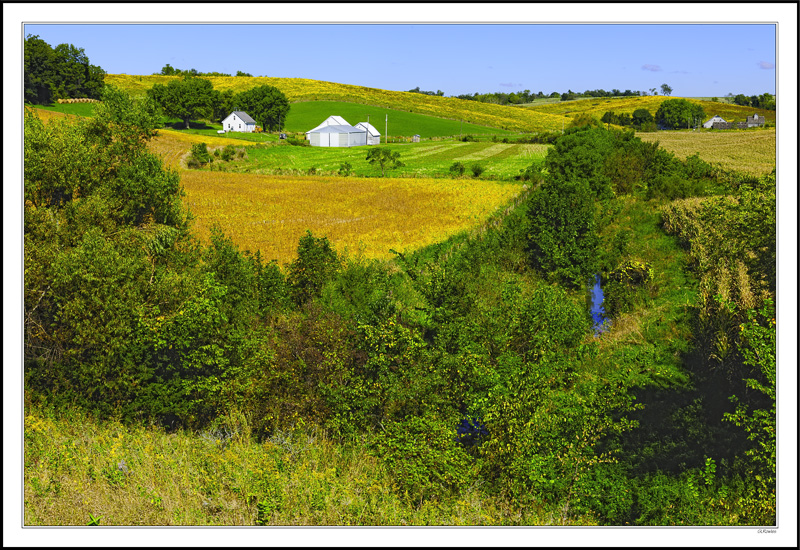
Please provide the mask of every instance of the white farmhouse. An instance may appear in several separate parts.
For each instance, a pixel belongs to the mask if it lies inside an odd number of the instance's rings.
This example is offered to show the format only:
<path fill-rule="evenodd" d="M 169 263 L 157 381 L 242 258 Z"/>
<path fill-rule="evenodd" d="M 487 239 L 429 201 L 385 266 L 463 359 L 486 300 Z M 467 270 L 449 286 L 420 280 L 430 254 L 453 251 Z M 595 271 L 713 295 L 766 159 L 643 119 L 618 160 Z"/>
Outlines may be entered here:
<path fill-rule="evenodd" d="M 222 121 L 224 131 L 245 132 L 255 132 L 256 121 L 246 113 L 241 111 L 234 111 Z"/>
<path fill-rule="evenodd" d="M 337 116 L 331 116 L 321 124 L 315 128 L 305 133 L 309 141 L 311 146 L 330 147 L 350 147 L 363 145 L 367 145 L 368 129 L 360 125 L 367 123 L 359 123 L 359 126 L 351 126 L 344 118 Z"/>
<path fill-rule="evenodd" d="M 359 122 L 354 127 L 363 129 L 367 132 L 366 139 L 366 145 L 380 145 L 380 134 L 370 123 L 366 122 Z"/>
<path fill-rule="evenodd" d="M 712 117 L 704 123 L 703 122 L 703 127 L 706 128 L 712 128 L 714 123 L 725 123 L 726 121 L 721 117 L 717 115 L 715 115 Z"/>

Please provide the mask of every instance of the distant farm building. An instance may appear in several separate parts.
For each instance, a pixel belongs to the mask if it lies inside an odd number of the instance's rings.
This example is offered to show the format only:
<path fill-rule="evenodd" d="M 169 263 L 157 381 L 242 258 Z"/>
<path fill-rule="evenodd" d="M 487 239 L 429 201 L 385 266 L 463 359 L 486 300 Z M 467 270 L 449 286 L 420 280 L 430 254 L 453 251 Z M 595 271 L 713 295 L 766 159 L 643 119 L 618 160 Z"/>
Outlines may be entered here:
<path fill-rule="evenodd" d="M 344 118 L 336 116 L 331 116 L 315 128 L 306 132 L 306 136 L 311 146 L 330 147 L 351 147 L 363 145 L 374 145 L 380 143 L 380 135 L 374 127 L 366 122 L 359 123 L 355 126 L 351 126 Z"/>
<path fill-rule="evenodd" d="M 366 143 L 368 145 L 380 145 L 380 134 L 370 123 L 366 122 L 360 122 L 355 125 L 356 128 L 360 128 L 366 130 L 367 134 Z"/>
<path fill-rule="evenodd" d="M 420 142 L 420 135 L 416 134 L 412 136 L 412 142 Z"/>
<path fill-rule="evenodd" d="M 765 122 L 765 118 L 756 114 L 748 116 L 745 122 L 727 122 L 723 121 L 719 122 L 714 122 L 711 126 L 711 128 L 720 130 L 739 129 L 743 129 L 763 126 Z"/>
<path fill-rule="evenodd" d="M 234 111 L 222 121 L 224 131 L 245 132 L 254 132 L 256 127 L 256 121 L 246 113 L 241 111 Z"/>
<path fill-rule="evenodd" d="M 751 127 L 763 126 L 765 122 L 764 117 L 760 117 L 757 113 L 747 117 L 746 123 L 748 128 Z"/>
<path fill-rule="evenodd" d="M 714 115 L 714 116 L 704 123 L 703 122 L 703 127 L 706 128 L 712 128 L 715 123 L 725 123 L 726 121 L 721 117 L 717 115 Z"/>

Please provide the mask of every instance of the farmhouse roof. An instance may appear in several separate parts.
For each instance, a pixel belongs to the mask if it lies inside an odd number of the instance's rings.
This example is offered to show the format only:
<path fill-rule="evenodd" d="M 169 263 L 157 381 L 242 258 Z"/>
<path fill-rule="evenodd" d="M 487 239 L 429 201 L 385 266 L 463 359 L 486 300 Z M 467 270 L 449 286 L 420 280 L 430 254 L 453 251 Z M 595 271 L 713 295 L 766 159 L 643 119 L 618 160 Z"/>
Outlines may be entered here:
<path fill-rule="evenodd" d="M 256 124 L 256 121 L 245 112 L 241 111 L 233 111 L 232 115 L 233 114 L 237 115 L 240 119 L 246 123 L 251 124 L 249 123 Z"/>
<path fill-rule="evenodd" d="M 362 128 L 367 131 L 370 135 L 375 136 L 379 136 L 381 135 L 374 126 L 367 122 L 360 122 L 355 126 L 358 128 Z"/>
<path fill-rule="evenodd" d="M 313 132 L 319 129 L 327 126 L 336 125 L 341 125 L 350 126 L 346 120 L 339 116 L 330 116 L 322 123 L 316 127 L 306 132 L 307 133 Z"/>
<path fill-rule="evenodd" d="M 313 133 L 311 132 L 322 133 L 364 133 L 367 131 L 365 129 L 354 127 L 347 124 L 341 125 L 330 125 L 322 127 L 317 128 L 306 133 Z"/>

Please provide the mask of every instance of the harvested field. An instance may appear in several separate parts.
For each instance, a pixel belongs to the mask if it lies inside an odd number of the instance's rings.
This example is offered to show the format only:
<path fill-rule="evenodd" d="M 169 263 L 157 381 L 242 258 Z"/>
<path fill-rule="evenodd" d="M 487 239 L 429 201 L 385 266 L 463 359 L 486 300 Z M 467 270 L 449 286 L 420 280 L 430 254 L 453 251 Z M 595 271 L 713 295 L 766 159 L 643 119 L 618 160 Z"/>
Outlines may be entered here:
<path fill-rule="evenodd" d="M 480 224 L 498 209 L 509 203 L 523 188 L 517 184 L 480 181 L 420 178 L 355 178 L 351 177 L 275 176 L 188 170 L 182 172 L 182 183 L 186 191 L 186 204 L 196 217 L 195 228 L 197 235 L 204 240 L 209 237 L 211 227 L 216 224 L 243 249 L 260 250 L 263 257 L 285 263 L 294 259 L 299 239 L 309 229 L 317 236 L 327 236 L 338 250 L 360 251 L 368 258 L 393 258 L 389 249 L 410 250 L 444 240 L 452 235 Z"/>
<path fill-rule="evenodd" d="M 680 131 L 665 131 L 653 133 L 640 133 L 636 136 L 647 142 L 657 141 L 662 147 L 683 159 L 696 153 L 705 161 L 723 168 L 758 175 L 770 173 L 776 164 L 776 132 L 774 128 L 748 130 Z"/>

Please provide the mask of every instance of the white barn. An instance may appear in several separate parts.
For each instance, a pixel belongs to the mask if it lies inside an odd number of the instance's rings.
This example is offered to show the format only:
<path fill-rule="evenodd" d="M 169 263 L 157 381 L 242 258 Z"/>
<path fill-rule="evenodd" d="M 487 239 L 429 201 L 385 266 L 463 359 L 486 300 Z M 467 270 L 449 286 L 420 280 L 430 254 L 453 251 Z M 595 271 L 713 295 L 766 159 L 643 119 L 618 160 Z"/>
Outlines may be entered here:
<path fill-rule="evenodd" d="M 703 122 L 703 127 L 706 128 L 712 128 L 714 123 L 725 123 L 726 121 L 721 117 L 717 115 L 714 115 L 714 116 L 704 123 Z"/>
<path fill-rule="evenodd" d="M 223 129 L 224 131 L 247 132 L 255 132 L 256 121 L 246 113 L 241 111 L 234 111 L 222 121 Z"/>
<path fill-rule="evenodd" d="M 358 128 L 346 124 L 342 125 L 329 125 L 307 132 L 307 135 L 311 146 L 330 147 L 350 147 L 363 145 L 367 145 L 367 131 L 362 128 Z"/>
<path fill-rule="evenodd" d="M 337 116 L 330 116 L 322 123 L 316 127 L 306 133 L 307 139 L 310 139 L 309 136 L 310 133 L 318 130 L 324 127 L 332 125 L 345 125 L 349 126 L 349 124 L 346 120 L 341 117 Z"/>
<path fill-rule="evenodd" d="M 350 147 L 363 145 L 367 145 L 370 132 L 369 126 L 373 133 L 373 140 L 375 135 L 379 136 L 376 130 L 367 123 L 360 123 L 356 126 L 351 126 L 344 118 L 337 116 L 330 116 L 321 124 L 313 129 L 306 132 L 306 136 L 309 141 L 311 146 L 330 147 Z"/>
<path fill-rule="evenodd" d="M 366 145 L 380 145 L 380 134 L 370 123 L 366 122 L 358 122 L 355 127 L 363 129 L 367 132 L 366 137 Z"/>

